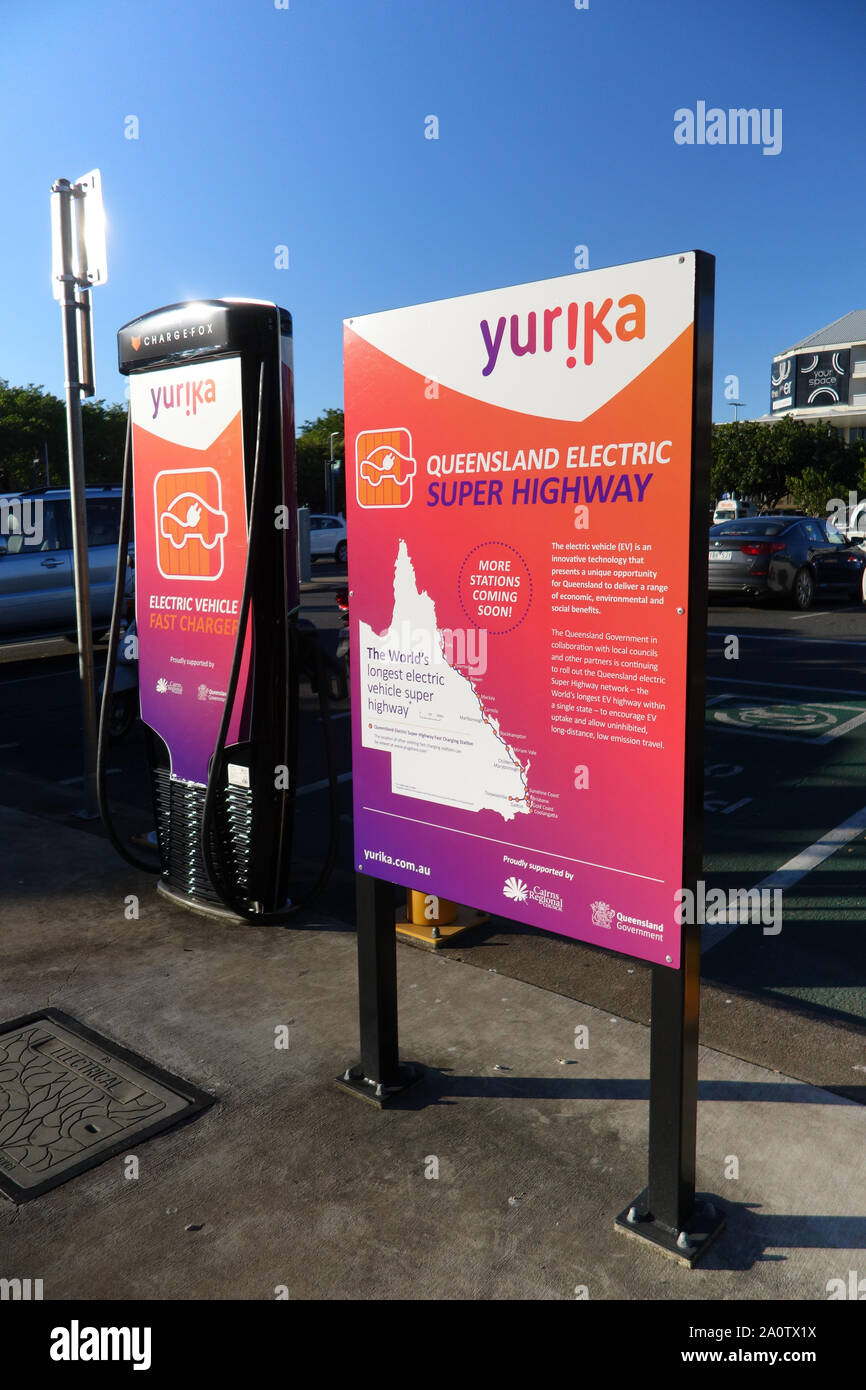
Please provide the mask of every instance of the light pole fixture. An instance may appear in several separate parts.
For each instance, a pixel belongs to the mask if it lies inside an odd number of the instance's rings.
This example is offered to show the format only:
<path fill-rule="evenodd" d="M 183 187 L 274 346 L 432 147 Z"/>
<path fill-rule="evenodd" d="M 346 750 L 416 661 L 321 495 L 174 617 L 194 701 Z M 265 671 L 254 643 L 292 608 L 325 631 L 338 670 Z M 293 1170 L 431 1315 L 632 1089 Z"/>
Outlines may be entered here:
<path fill-rule="evenodd" d="M 52 242 L 52 284 L 54 297 L 60 302 L 63 328 L 67 429 L 77 633 L 82 701 L 84 745 L 84 819 L 97 817 L 96 776 L 96 719 L 82 423 L 82 397 L 95 395 L 90 295 L 92 286 L 104 284 L 107 279 L 104 214 L 100 171 L 94 169 L 73 183 L 59 178 L 51 188 Z"/>

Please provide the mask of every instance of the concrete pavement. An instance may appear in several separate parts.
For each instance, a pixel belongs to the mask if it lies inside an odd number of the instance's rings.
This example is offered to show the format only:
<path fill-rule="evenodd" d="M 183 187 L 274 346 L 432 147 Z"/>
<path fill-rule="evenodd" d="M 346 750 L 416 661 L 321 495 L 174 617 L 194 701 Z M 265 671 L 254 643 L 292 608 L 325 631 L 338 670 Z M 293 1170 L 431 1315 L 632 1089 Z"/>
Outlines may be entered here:
<path fill-rule="evenodd" d="M 20 1208 L 0 1198 L 1 1277 L 42 1278 L 45 1299 L 272 1299 L 281 1285 L 292 1299 L 571 1299 L 584 1287 L 590 1299 L 827 1299 L 827 1281 L 866 1271 L 866 1108 L 854 1102 L 721 1052 L 702 1048 L 697 1187 L 718 1197 L 728 1216 L 728 1229 L 694 1272 L 614 1232 L 614 1215 L 645 1185 L 649 1035 L 646 1026 L 450 955 L 398 946 L 401 1056 L 426 1066 L 426 1081 L 401 1108 L 380 1113 L 334 1088 L 333 1075 L 358 1057 L 355 943 L 351 925 L 310 914 L 293 930 L 218 925 L 169 905 L 95 834 L 0 807 L 3 861 L 1 1022 L 51 1005 L 217 1095 L 219 1103 L 191 1124 L 135 1147 L 140 1177 L 125 1178 L 123 1157 L 114 1158 Z M 128 895 L 139 896 L 140 919 L 126 920 Z M 578 1025 L 588 1028 L 589 1048 L 573 1046 Z M 288 1049 L 274 1047 L 278 1027 L 288 1027 Z"/>

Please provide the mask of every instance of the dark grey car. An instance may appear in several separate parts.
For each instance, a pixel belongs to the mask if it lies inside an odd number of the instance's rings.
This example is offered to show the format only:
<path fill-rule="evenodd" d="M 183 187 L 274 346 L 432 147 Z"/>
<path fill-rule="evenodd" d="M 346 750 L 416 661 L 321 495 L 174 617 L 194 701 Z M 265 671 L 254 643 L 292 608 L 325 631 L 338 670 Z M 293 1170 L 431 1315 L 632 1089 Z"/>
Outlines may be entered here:
<path fill-rule="evenodd" d="M 709 534 L 709 594 L 726 592 L 758 596 L 776 595 L 787 598 L 800 610 L 808 609 L 817 593 L 861 597 L 866 552 L 824 519 L 809 517 L 798 518 L 766 516 L 726 522 L 711 526 Z"/>
<path fill-rule="evenodd" d="M 23 493 L 0 501 L 0 638 L 21 637 L 50 633 L 73 634 L 76 629 L 70 497 L 68 488 Z M 92 620 L 94 628 L 107 628 L 110 622 L 117 560 L 121 496 L 119 488 L 86 488 L 86 499 Z M 132 595 L 132 570 L 127 575 L 127 595 Z"/>

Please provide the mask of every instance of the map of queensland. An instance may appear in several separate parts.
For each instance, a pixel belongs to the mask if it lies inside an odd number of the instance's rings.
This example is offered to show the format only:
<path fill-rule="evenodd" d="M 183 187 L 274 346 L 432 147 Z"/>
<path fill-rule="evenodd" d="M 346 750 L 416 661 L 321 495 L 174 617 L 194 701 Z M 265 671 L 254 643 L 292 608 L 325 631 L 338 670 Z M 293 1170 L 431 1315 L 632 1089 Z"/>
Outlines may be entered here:
<path fill-rule="evenodd" d="M 362 620 L 360 627 L 362 746 L 390 753 L 392 793 L 469 811 L 493 810 L 507 821 L 531 811 L 528 783 L 529 763 L 523 764 L 501 733 L 497 718 L 484 711 L 473 682 L 446 659 L 450 634 L 439 630 L 434 601 L 425 590 L 419 593 L 406 542 L 401 539 L 395 565 L 393 614 L 389 629 L 378 635 Z"/>

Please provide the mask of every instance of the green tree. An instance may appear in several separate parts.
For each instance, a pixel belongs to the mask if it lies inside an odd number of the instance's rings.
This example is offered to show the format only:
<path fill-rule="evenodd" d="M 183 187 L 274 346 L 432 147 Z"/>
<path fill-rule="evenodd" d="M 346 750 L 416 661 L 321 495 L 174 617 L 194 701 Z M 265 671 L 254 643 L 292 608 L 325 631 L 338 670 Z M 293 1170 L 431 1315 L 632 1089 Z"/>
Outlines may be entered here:
<path fill-rule="evenodd" d="M 339 471 L 335 473 L 334 497 L 336 511 L 345 513 L 344 410 L 330 407 L 314 421 L 306 421 L 297 434 L 296 443 L 297 490 L 299 505 L 308 505 L 314 511 L 327 510 L 326 491 L 327 466 L 330 456 L 330 435 L 339 431 L 339 438 L 334 439 L 334 456 L 342 461 Z"/>
<path fill-rule="evenodd" d="M 788 492 L 796 505 L 810 515 L 824 517 L 828 515 L 827 504 L 829 500 L 826 475 L 820 469 L 813 467 L 806 467 L 800 475 L 790 478 L 788 485 Z"/>
<path fill-rule="evenodd" d="M 46 462 L 52 484 L 58 486 L 68 485 L 68 463 L 65 403 L 39 386 L 16 387 L 0 379 L 0 489 L 12 490 L 45 484 Z M 126 408 L 120 405 L 106 405 L 103 400 L 83 402 L 82 421 L 85 461 L 85 479 L 88 484 L 120 484 L 126 425 Z"/>
<path fill-rule="evenodd" d="M 711 472 L 711 493 L 716 500 L 724 491 L 752 497 L 771 507 L 790 492 L 796 493 L 798 481 L 801 494 L 821 503 L 816 514 L 825 516 L 827 503 L 833 496 L 845 496 L 849 488 L 854 487 L 863 467 L 863 452 L 857 445 L 847 445 L 840 431 L 825 421 L 808 422 L 784 416 L 771 424 L 748 421 L 713 425 Z"/>
<path fill-rule="evenodd" d="M 85 476 L 88 484 L 120 485 L 122 479 L 123 457 L 127 424 L 127 409 L 120 404 L 106 405 L 103 400 L 84 402 L 82 409 L 82 424 L 85 460 Z"/>
<path fill-rule="evenodd" d="M 0 473 L 3 487 L 10 490 L 23 488 L 44 482 L 46 451 L 52 478 L 59 479 L 66 454 L 66 423 L 63 403 L 33 384 L 23 387 L 11 386 L 8 381 L 0 379 Z"/>

